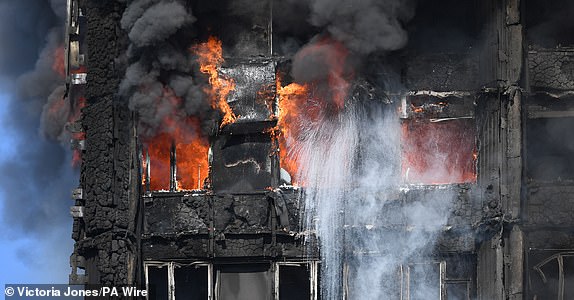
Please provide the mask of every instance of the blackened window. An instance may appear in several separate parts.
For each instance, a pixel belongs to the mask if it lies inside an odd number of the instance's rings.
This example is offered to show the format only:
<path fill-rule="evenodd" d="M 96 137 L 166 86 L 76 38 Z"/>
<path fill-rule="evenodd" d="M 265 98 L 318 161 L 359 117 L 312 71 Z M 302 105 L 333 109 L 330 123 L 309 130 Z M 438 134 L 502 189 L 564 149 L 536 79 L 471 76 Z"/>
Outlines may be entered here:
<path fill-rule="evenodd" d="M 574 179 L 574 140 L 566 137 L 574 130 L 574 118 L 570 117 L 562 117 L 558 118 L 547 118 L 529 119 L 527 123 L 527 172 L 528 178 L 547 181 L 561 179 Z"/>
<path fill-rule="evenodd" d="M 467 282 L 450 282 L 445 285 L 446 289 L 447 300 L 469 300 L 469 283 Z"/>
<path fill-rule="evenodd" d="M 308 266 L 288 265 L 279 266 L 279 300 L 290 300 L 309 299 L 311 291 L 310 280 L 310 270 Z"/>
<path fill-rule="evenodd" d="M 154 266 L 149 266 L 147 269 L 147 279 L 148 283 L 149 299 L 158 299 L 156 300 L 168 299 L 168 265 L 156 267 Z"/>
<path fill-rule="evenodd" d="M 181 300 L 208 300 L 208 266 L 199 266 L 193 265 L 191 266 L 176 266 L 174 270 L 175 288 L 176 299 Z"/>

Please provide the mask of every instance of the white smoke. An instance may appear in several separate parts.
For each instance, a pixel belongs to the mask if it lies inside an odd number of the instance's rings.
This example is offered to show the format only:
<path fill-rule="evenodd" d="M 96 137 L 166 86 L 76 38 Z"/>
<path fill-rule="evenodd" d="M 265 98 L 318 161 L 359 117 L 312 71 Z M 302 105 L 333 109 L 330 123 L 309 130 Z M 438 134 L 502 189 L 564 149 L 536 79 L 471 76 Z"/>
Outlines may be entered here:
<path fill-rule="evenodd" d="M 299 178 L 305 183 L 305 229 L 315 230 L 319 240 L 322 261 L 321 272 L 321 294 L 323 299 L 341 299 L 343 295 L 344 269 L 346 263 L 354 270 L 348 275 L 349 299 L 389 299 L 400 287 L 397 272 L 413 261 L 429 259 L 427 254 L 433 251 L 437 239 L 447 222 L 453 197 L 446 189 L 436 193 L 425 194 L 425 199 L 406 200 L 405 193 L 401 193 L 400 150 L 400 122 L 395 106 L 369 101 L 358 101 L 349 105 L 334 119 L 325 118 L 313 126 L 309 126 L 297 148 L 296 153 L 300 160 Z M 432 276 L 425 280 L 421 274 L 417 282 L 411 282 L 410 292 L 427 299 L 431 299 L 439 286 Z M 382 217 L 386 210 L 394 210 L 392 218 Z"/>
<path fill-rule="evenodd" d="M 337 119 L 318 122 L 307 131 L 297 151 L 300 163 L 306 167 L 300 171 L 300 177 L 306 184 L 305 196 L 306 200 L 305 224 L 307 228 L 315 229 L 320 240 L 323 261 L 322 270 L 322 294 L 325 299 L 340 299 L 339 288 L 342 278 L 340 270 L 343 257 L 343 244 L 340 238 L 344 221 L 343 217 L 344 201 L 347 195 L 351 190 L 351 181 L 353 174 L 353 165 L 359 140 L 357 118 L 353 111 L 348 111 Z"/>

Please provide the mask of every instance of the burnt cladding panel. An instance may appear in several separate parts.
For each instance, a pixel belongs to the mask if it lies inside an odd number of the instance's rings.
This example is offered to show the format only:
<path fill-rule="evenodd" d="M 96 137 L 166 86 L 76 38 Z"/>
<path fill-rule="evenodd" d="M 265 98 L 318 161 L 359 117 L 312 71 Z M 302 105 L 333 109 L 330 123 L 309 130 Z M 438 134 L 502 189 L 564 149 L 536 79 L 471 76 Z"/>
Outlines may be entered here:
<path fill-rule="evenodd" d="M 252 135 L 220 135 L 212 146 L 213 155 L 212 172 L 212 181 L 213 189 L 217 192 L 223 192 L 236 193 L 266 190 L 265 189 L 273 185 L 272 166 L 272 142 L 271 137 L 267 134 L 254 134 Z"/>
<path fill-rule="evenodd" d="M 235 114 L 238 118 L 236 122 L 240 123 L 245 122 L 262 121 L 266 121 L 270 119 L 272 115 L 272 108 L 275 96 L 276 89 L 275 82 L 275 63 L 269 60 L 245 61 L 228 60 L 227 65 L 220 68 L 220 73 L 229 78 L 233 79 L 235 84 L 235 88 L 230 94 L 227 101 Z"/>
<path fill-rule="evenodd" d="M 247 230 L 255 231 L 270 230 L 268 226 L 269 222 L 268 218 L 270 206 L 266 195 L 237 195 L 233 196 L 219 196 L 214 199 L 214 226 L 216 231 L 235 232 Z"/>
<path fill-rule="evenodd" d="M 209 198 L 200 194 L 199 196 L 169 197 L 160 197 L 152 198 L 151 201 L 146 201 L 145 214 L 145 233 L 150 234 L 170 234 L 184 232 L 207 231 L 209 219 Z"/>
<path fill-rule="evenodd" d="M 538 49 L 529 51 L 528 55 L 529 81 L 531 90 L 574 90 L 574 48 L 550 48 L 548 49 Z"/>
<path fill-rule="evenodd" d="M 406 27 L 409 34 L 408 43 L 404 50 L 406 55 L 403 59 L 405 64 L 404 79 L 406 87 L 411 90 L 433 90 L 437 91 L 472 90 L 479 88 L 484 83 L 480 82 L 478 53 L 480 53 L 479 47 L 482 47 L 482 35 L 485 19 L 480 12 L 480 1 L 474 0 L 429 0 L 417 2 L 416 11 L 413 18 Z"/>

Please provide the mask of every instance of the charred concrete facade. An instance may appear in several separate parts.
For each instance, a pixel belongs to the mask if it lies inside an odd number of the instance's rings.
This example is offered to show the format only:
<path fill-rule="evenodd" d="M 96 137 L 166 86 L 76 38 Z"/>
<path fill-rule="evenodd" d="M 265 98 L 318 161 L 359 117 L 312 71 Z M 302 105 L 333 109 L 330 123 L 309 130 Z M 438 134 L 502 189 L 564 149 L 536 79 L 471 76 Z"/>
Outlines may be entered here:
<path fill-rule="evenodd" d="M 550 4 L 535 0 L 483 1 L 421 1 L 412 22 L 406 26 L 411 39 L 404 49 L 371 59 L 386 60 L 404 87 L 400 91 L 370 83 L 366 84 L 382 95 L 400 94 L 395 104 L 406 129 L 420 119 L 435 124 L 450 124 L 470 146 L 472 178 L 436 183 L 426 180 L 413 184 L 407 180 L 393 192 L 380 195 L 386 203 L 367 226 L 343 225 L 343 238 L 367 233 L 376 244 L 395 248 L 414 232 L 425 230 L 411 224 L 401 207 L 452 195 L 449 219 L 424 260 L 414 257 L 381 283 L 391 285 L 389 299 L 458 299 L 570 299 L 574 290 L 574 182 L 573 145 L 567 136 L 574 127 L 574 54 L 574 33 L 546 35 L 542 41 L 535 33 L 544 20 L 539 16 L 544 8 L 550 14 L 559 12 Z M 123 57 L 130 43 L 120 23 L 127 4 L 121 1 L 70 1 L 68 58 L 69 94 L 82 94 L 86 100 L 81 122 L 69 127 L 84 134 L 73 143 L 83 154 L 79 188 L 74 192 L 72 274 L 69 282 L 83 284 L 150 284 L 159 300 L 193 295 L 192 299 L 320 299 L 321 257 L 315 234 L 302 228 L 304 187 L 292 187 L 281 168 L 271 131 L 277 124 L 268 105 L 276 100 L 276 75 L 289 69 L 290 59 L 273 53 L 271 1 L 253 19 L 247 37 L 252 46 L 229 54 L 219 72 L 235 79 L 238 92 L 227 98 L 231 107 L 239 116 L 250 116 L 223 127 L 214 123 L 210 135 L 210 169 L 208 179 L 192 190 L 152 190 L 149 185 L 150 175 L 144 167 L 149 159 L 137 128 L 138 116 L 117 92 L 125 72 Z M 368 245 L 347 243 L 343 250 L 346 259 L 342 278 L 356 277 L 356 260 L 377 262 L 386 252 Z M 188 1 L 203 26 L 220 35 L 223 45 L 237 43 L 233 25 L 212 24 L 200 16 L 216 13 L 217 6 Z M 423 276 L 429 292 L 422 298 L 411 287 Z M 353 286 L 341 281 L 346 299 L 354 299 Z M 360 201 L 361 193 L 357 191 L 349 201 Z M 356 83 L 355 93 L 364 92 L 362 83 Z M 454 27 L 459 33 L 441 35 Z M 368 70 L 374 77 L 381 75 L 377 70 Z M 266 85 L 266 94 L 258 93 Z"/>

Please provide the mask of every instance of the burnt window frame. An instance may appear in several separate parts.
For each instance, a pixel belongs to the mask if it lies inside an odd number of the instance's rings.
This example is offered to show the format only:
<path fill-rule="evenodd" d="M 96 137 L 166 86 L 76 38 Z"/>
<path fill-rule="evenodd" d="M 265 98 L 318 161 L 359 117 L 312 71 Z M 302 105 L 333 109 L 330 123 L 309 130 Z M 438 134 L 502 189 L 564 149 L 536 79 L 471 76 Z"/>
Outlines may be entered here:
<path fill-rule="evenodd" d="M 553 261 L 556 261 L 558 268 L 558 283 L 557 300 L 564 300 L 564 282 L 565 275 L 564 268 L 564 263 L 563 261 L 564 257 L 570 257 L 574 258 L 574 250 L 564 250 L 550 255 L 533 266 L 532 269 L 539 277 L 543 284 L 547 284 L 547 276 L 542 269 L 545 265 Z M 548 249 L 540 249 L 540 251 L 547 252 L 555 252 L 558 250 Z M 532 289 L 532 282 L 530 287 L 531 293 L 536 293 Z M 570 271 L 574 274 L 574 269 Z M 528 280 L 531 281 L 531 279 Z"/>
<path fill-rule="evenodd" d="M 149 299 L 149 293 L 150 289 L 149 282 L 149 268 L 151 267 L 158 268 L 167 267 L 167 277 L 168 295 L 167 300 L 175 300 L 175 268 L 178 267 L 190 266 L 207 267 L 208 277 L 208 299 L 214 299 L 213 292 L 213 265 L 210 263 L 201 261 L 189 263 L 169 262 L 149 261 L 144 262 L 144 268 L 145 284 L 148 295 L 145 299 Z"/>
<path fill-rule="evenodd" d="M 281 266 L 292 266 L 304 268 L 307 267 L 309 268 L 310 294 L 309 300 L 319 300 L 319 288 L 320 288 L 318 284 L 319 280 L 319 275 L 320 261 L 294 262 L 289 262 L 285 261 L 283 262 L 276 262 L 274 268 L 275 268 L 274 277 L 274 287 L 275 291 L 273 300 L 280 300 L 280 274 L 280 270 Z"/>
<path fill-rule="evenodd" d="M 208 299 L 213 300 L 218 300 L 217 287 L 215 282 L 216 270 L 219 267 L 231 265 L 240 266 L 242 265 L 251 266 L 258 264 L 265 264 L 269 265 L 269 271 L 271 275 L 271 291 L 272 299 L 279 300 L 280 277 L 279 273 L 281 266 L 292 266 L 305 268 L 309 268 L 310 294 L 309 300 L 319 300 L 319 276 L 320 261 L 299 261 L 287 261 L 275 262 L 263 261 L 248 263 L 217 263 L 202 261 L 188 263 L 168 261 L 145 261 L 144 266 L 145 286 L 149 294 L 149 268 L 167 268 L 167 276 L 168 295 L 167 299 L 172 300 L 176 300 L 175 281 L 175 269 L 178 267 L 195 266 L 202 267 L 207 267 L 208 285 Z M 150 299 L 148 295 L 145 299 Z"/>
<path fill-rule="evenodd" d="M 421 262 L 415 262 L 400 264 L 397 266 L 396 273 L 397 277 L 396 278 L 399 282 L 399 291 L 400 296 L 399 300 L 411 300 L 410 292 L 411 277 L 410 279 L 411 268 L 416 265 L 437 265 L 438 267 L 439 282 L 437 282 L 439 293 L 439 299 L 446 299 L 445 285 L 448 281 L 446 277 L 446 261 L 442 260 L 439 261 L 433 260 Z M 343 272 L 344 276 L 343 281 L 344 287 L 343 300 L 349 300 L 350 294 L 348 289 L 349 285 L 349 265 L 345 263 L 345 268 L 347 272 Z"/>
<path fill-rule="evenodd" d="M 400 290 L 400 300 L 411 300 L 410 292 L 411 278 L 411 269 L 416 265 L 436 265 L 438 268 L 439 282 L 437 282 L 437 287 L 439 290 L 439 299 L 448 299 L 448 291 L 447 286 L 450 284 L 466 284 L 467 300 L 472 299 L 473 293 L 473 289 L 472 284 L 473 278 L 449 278 L 447 274 L 447 260 L 443 259 L 444 260 L 432 260 L 399 264 L 397 267 L 396 278 L 399 282 Z M 344 300 L 348 300 L 349 298 L 349 265 L 345 263 L 345 269 L 343 281 L 344 287 Z"/>

